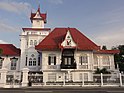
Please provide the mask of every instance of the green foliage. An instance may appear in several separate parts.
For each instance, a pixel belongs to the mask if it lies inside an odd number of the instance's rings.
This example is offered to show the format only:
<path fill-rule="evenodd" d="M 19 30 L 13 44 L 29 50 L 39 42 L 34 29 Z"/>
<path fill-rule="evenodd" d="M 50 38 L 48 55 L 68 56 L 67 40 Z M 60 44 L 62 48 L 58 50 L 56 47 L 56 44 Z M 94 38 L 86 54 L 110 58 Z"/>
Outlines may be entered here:
<path fill-rule="evenodd" d="M 101 73 L 106 74 L 110 74 L 112 73 L 105 68 L 100 69 L 98 68 L 97 68 L 95 71 L 95 74 L 100 74 Z"/>
<path fill-rule="evenodd" d="M 121 53 L 117 54 L 114 55 L 115 64 L 116 68 L 118 63 L 120 72 L 123 71 L 124 73 L 124 45 L 120 45 L 116 47 L 111 48 L 114 50 L 117 49 L 121 51 L 119 52 Z"/>

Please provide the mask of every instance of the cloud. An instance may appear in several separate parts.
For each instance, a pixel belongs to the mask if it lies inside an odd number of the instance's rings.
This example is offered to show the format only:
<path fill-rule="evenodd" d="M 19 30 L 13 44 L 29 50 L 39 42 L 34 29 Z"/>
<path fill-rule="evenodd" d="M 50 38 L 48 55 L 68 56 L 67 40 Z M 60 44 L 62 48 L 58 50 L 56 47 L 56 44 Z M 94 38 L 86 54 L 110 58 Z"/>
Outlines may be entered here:
<path fill-rule="evenodd" d="M 47 0 L 48 2 L 54 4 L 58 5 L 59 4 L 63 4 L 63 0 Z"/>
<path fill-rule="evenodd" d="M 0 40 L 0 44 L 8 44 L 8 43 L 2 40 Z"/>
<path fill-rule="evenodd" d="M 0 1 L 0 10 L 3 10 L 15 13 L 19 14 L 24 13 L 26 13 L 28 10 L 29 12 L 29 10 L 31 6 L 30 4 L 26 2 L 22 2 L 10 1 L 11 2 L 4 0 L 6 1 Z"/>
<path fill-rule="evenodd" d="M 20 28 L 13 26 L 9 24 L 0 22 L 0 31 L 4 31 L 15 32 L 20 31 Z"/>
<path fill-rule="evenodd" d="M 123 44 L 124 46 L 124 36 L 123 38 L 124 32 L 124 28 L 121 29 L 117 31 L 116 29 L 116 31 L 114 30 L 104 32 L 100 34 L 98 34 L 94 37 L 96 37 L 95 40 L 98 44 L 103 45 L 107 45 L 107 46 L 109 49 L 113 46 L 122 45 Z"/>

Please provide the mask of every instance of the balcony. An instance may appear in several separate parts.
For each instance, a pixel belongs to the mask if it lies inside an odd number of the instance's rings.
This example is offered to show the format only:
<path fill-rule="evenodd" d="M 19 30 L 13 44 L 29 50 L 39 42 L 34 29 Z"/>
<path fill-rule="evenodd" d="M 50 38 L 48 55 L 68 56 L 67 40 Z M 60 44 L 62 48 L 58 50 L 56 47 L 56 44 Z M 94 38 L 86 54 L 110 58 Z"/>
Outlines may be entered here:
<path fill-rule="evenodd" d="M 75 62 L 70 65 L 65 65 L 62 61 L 60 67 L 62 69 L 77 69 L 77 65 L 76 62 Z"/>

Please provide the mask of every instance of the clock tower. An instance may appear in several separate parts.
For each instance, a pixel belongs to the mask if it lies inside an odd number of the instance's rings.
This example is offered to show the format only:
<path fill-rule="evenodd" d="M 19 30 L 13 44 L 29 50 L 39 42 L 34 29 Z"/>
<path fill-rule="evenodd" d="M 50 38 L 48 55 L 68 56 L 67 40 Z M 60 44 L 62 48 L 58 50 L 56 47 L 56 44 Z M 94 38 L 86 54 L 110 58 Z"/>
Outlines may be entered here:
<path fill-rule="evenodd" d="M 30 71 L 40 71 L 41 67 L 41 57 L 40 59 L 41 55 L 35 50 L 35 46 L 39 44 L 50 32 L 51 29 L 49 28 L 45 28 L 45 26 L 43 26 L 47 23 L 46 18 L 47 20 L 47 14 L 45 13 L 41 13 L 40 9 L 40 5 L 35 13 L 32 13 L 31 11 L 31 16 L 30 18 L 32 26 L 33 27 L 22 28 L 22 31 L 23 29 L 21 36 L 20 34 L 21 47 L 20 45 L 21 51 L 21 57 L 20 70 L 22 70 L 24 68 L 29 68 Z"/>

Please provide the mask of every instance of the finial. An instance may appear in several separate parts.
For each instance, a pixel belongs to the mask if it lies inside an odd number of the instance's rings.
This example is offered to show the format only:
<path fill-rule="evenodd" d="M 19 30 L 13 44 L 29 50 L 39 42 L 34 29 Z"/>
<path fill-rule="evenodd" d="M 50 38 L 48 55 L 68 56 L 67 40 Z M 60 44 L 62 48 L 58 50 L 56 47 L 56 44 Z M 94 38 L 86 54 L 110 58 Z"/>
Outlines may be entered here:
<path fill-rule="evenodd" d="M 38 6 L 38 10 L 40 13 L 40 3 Z"/>

